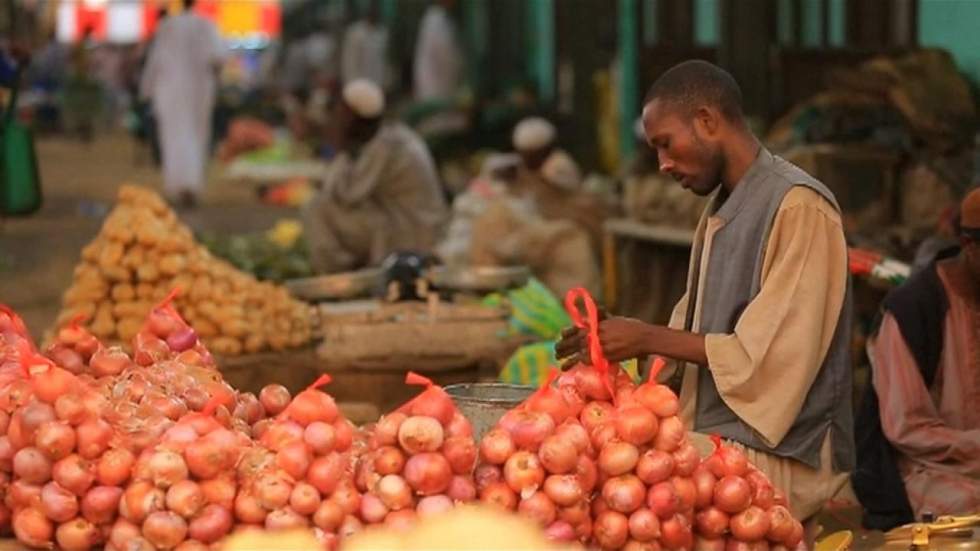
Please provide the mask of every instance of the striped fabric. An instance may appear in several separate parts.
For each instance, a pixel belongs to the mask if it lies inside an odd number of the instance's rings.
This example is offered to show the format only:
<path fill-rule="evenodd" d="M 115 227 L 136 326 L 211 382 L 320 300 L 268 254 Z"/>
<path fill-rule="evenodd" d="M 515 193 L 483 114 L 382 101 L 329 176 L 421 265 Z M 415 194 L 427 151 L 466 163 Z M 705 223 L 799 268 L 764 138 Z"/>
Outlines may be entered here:
<path fill-rule="evenodd" d="M 506 301 L 511 308 L 511 317 L 509 321 L 509 330 L 512 335 L 526 335 L 536 337 L 540 341 L 523 346 L 516 351 L 507 362 L 499 376 L 502 383 L 540 386 L 546 379 L 551 367 L 558 365 L 554 352 L 554 348 L 562 329 L 572 324 L 560 301 L 540 281 L 532 278 L 526 286 L 509 292 L 505 295 L 495 294 L 485 297 L 484 304 L 496 306 Z M 637 362 L 633 360 L 623 364 L 623 368 L 637 381 L 637 369 Z"/>
<path fill-rule="evenodd" d="M 512 312 L 510 323 L 511 334 L 532 336 L 544 339 L 557 339 L 562 329 L 570 325 L 571 321 L 560 302 L 539 280 L 532 277 L 524 287 L 511 291 L 504 295 L 496 293 L 485 298 L 484 303 L 488 305 L 497 306 L 506 301 L 511 308 Z"/>

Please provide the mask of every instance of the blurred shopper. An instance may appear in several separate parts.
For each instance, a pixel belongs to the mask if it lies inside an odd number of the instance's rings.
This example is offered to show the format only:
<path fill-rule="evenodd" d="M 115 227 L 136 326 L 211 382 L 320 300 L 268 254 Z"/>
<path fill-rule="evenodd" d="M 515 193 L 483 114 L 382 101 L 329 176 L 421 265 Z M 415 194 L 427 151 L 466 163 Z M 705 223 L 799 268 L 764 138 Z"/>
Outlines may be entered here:
<path fill-rule="evenodd" d="M 53 93 L 59 89 L 69 69 L 70 51 L 68 46 L 58 41 L 53 31 L 49 34 L 47 43 L 37 53 L 31 63 L 30 76 L 33 87 L 48 93 Z"/>
<path fill-rule="evenodd" d="M 223 44 L 216 28 L 210 21 L 193 13 L 194 0 L 183 0 L 184 9 L 181 14 L 167 18 L 159 27 L 146 65 L 141 84 L 141 94 L 150 100 L 155 114 L 161 147 L 165 194 L 185 207 L 193 206 L 205 182 L 205 172 L 211 135 L 211 122 L 216 93 L 217 75 L 224 53 Z"/>
<path fill-rule="evenodd" d="M 350 26 L 345 33 L 342 50 L 341 76 L 344 84 L 360 79 L 365 79 L 373 82 L 383 89 L 387 89 L 388 79 L 387 51 L 388 43 L 388 30 L 380 23 L 378 2 L 376 0 L 371 3 L 365 16 Z"/>
<path fill-rule="evenodd" d="M 62 106 L 64 129 L 84 142 L 90 142 L 94 136 L 95 122 L 103 112 L 103 102 L 102 89 L 97 79 L 93 77 L 93 53 L 97 45 L 92 35 L 94 30 L 90 27 L 85 29 L 80 40 L 73 49 L 71 55 L 71 69 L 62 94 Z"/>
<path fill-rule="evenodd" d="M 4 40 L 0 42 L 0 87 L 10 87 L 14 85 L 18 72 L 24 68 L 30 59 L 30 51 L 25 47 L 12 41 Z"/>
<path fill-rule="evenodd" d="M 514 129 L 512 139 L 514 149 L 522 158 L 513 192 L 518 196 L 532 200 L 540 214 L 547 220 L 569 220 L 577 224 L 589 234 L 594 248 L 598 248 L 601 241 L 602 224 L 605 217 L 605 209 L 600 198 L 583 190 L 581 170 L 572 157 L 565 151 L 558 147 L 555 126 L 544 118 L 530 117 L 519 122 Z"/>
<path fill-rule="evenodd" d="M 456 3 L 452 0 L 441 0 L 427 9 L 421 21 L 416 46 L 414 62 L 414 73 L 415 99 L 421 101 L 451 99 L 456 93 L 459 86 L 462 66 L 460 49 L 457 39 L 455 26 L 450 13 Z"/>
<path fill-rule="evenodd" d="M 345 86 L 330 118 L 330 124 L 335 130 L 332 141 L 339 152 L 328 168 L 320 191 L 302 213 L 314 269 L 323 273 L 339 272 L 378 264 L 391 252 L 402 250 L 431 253 L 449 213 L 432 158 L 422 139 L 402 123 L 384 123 L 385 97 L 379 86 L 367 80 L 355 80 Z"/>
<path fill-rule="evenodd" d="M 305 61 L 307 77 L 306 83 L 318 79 L 325 79 L 332 82 L 337 80 L 339 73 L 338 41 L 335 33 L 323 26 L 311 33 L 304 41 Z"/>
<path fill-rule="evenodd" d="M 980 510 L 980 387 L 980 340 L 976 331 L 980 324 L 980 190 L 974 190 L 962 201 L 958 231 L 959 247 L 941 252 L 932 263 L 886 297 L 880 327 L 869 345 L 873 383 L 857 418 L 858 468 L 854 476 L 854 487 L 871 519 L 887 524 L 874 526 L 884 529 L 919 518 L 923 513 L 948 514 L 970 514 Z"/>

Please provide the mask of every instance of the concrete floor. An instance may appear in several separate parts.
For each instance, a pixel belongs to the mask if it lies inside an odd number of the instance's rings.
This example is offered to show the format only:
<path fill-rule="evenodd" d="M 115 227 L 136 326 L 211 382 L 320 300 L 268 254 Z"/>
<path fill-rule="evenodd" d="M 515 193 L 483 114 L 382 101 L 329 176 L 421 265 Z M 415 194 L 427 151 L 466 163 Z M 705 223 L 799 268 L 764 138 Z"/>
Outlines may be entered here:
<path fill-rule="evenodd" d="M 98 232 L 105 214 L 111 209 L 117 189 L 122 183 L 138 183 L 160 189 L 161 176 L 146 152 L 125 134 L 102 134 L 89 144 L 58 137 L 39 138 L 37 145 L 44 197 L 43 209 L 29 217 L 0 220 L 0 302 L 8 304 L 23 316 L 36 339 L 52 325 L 60 307 L 61 294 L 69 285 L 73 268 L 78 261 L 81 248 Z M 242 232 L 269 228 L 277 219 L 297 215 L 293 210 L 262 205 L 256 202 L 252 187 L 221 181 L 221 166 L 215 163 L 210 167 L 208 182 L 201 204 L 196 210 L 181 212 L 181 219 L 195 230 Z"/>

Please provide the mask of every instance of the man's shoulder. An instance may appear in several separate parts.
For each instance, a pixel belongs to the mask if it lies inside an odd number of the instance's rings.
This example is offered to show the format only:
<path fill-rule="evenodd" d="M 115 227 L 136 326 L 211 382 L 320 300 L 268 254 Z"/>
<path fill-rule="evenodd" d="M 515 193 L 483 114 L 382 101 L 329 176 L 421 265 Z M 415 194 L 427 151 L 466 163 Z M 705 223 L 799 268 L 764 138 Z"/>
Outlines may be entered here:
<path fill-rule="evenodd" d="M 774 160 L 771 166 L 771 176 L 789 188 L 780 205 L 780 209 L 792 207 L 813 207 L 832 215 L 839 217 L 841 209 L 833 192 L 821 181 L 798 166 L 776 155 L 772 155 Z"/>
<path fill-rule="evenodd" d="M 414 130 L 407 125 L 399 121 L 391 121 L 383 124 L 380 134 L 382 140 L 393 143 L 404 144 L 425 144 L 423 138 Z"/>

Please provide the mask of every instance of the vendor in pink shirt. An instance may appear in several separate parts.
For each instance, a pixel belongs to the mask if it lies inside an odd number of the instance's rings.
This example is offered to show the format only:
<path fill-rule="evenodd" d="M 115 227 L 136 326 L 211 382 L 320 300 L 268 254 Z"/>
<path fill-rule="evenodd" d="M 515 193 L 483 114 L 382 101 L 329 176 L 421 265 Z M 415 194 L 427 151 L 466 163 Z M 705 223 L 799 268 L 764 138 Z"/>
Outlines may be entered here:
<path fill-rule="evenodd" d="M 859 467 L 854 478 L 855 489 L 870 515 L 892 515 L 898 521 L 909 521 L 908 515 L 977 513 L 980 506 L 980 338 L 980 189 L 968 194 L 960 207 L 959 250 L 948 251 L 886 297 L 880 327 L 869 347 L 872 364 L 873 399 L 867 401 L 857 418 Z M 901 480 L 905 496 L 887 495 L 889 470 L 894 481 Z M 876 404 L 880 424 L 866 416 Z M 886 442 L 875 443 L 874 430 L 878 429 Z"/>

